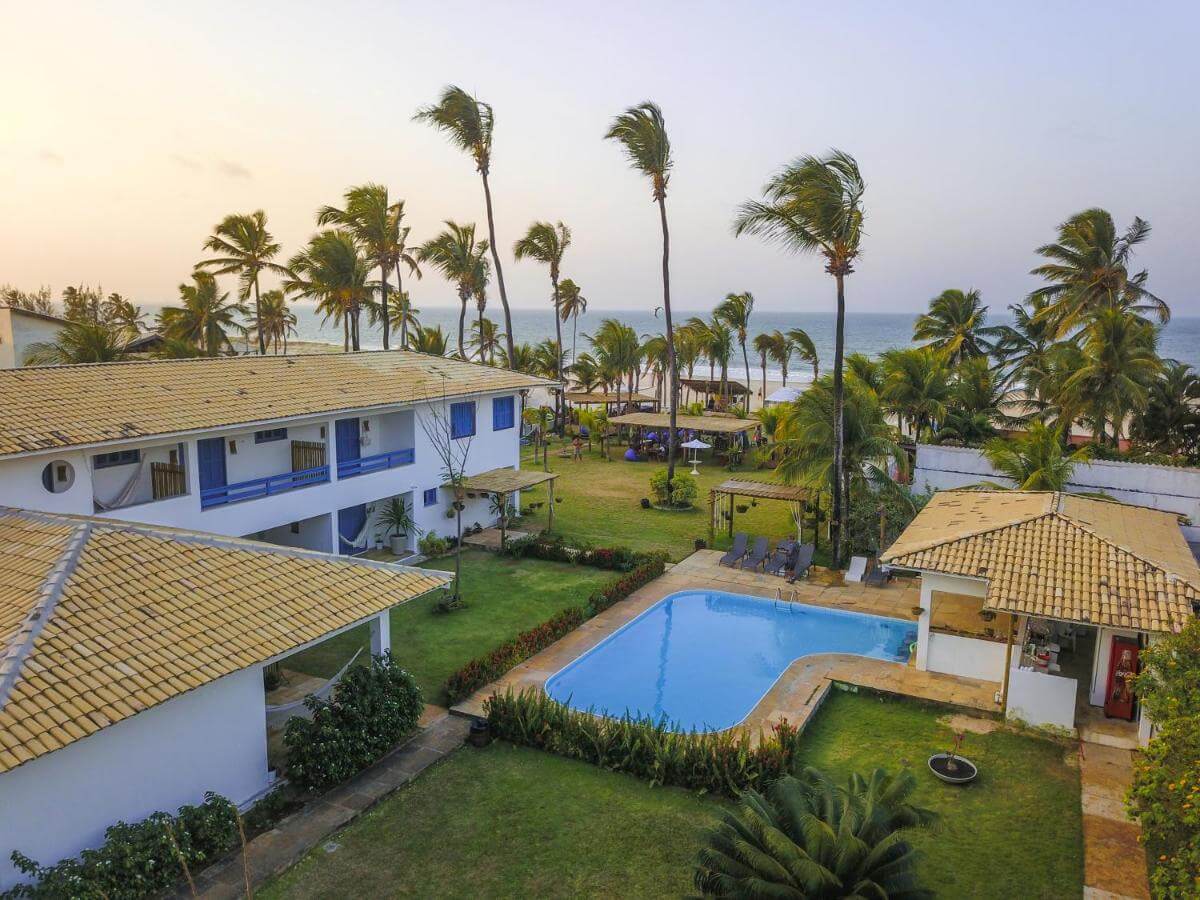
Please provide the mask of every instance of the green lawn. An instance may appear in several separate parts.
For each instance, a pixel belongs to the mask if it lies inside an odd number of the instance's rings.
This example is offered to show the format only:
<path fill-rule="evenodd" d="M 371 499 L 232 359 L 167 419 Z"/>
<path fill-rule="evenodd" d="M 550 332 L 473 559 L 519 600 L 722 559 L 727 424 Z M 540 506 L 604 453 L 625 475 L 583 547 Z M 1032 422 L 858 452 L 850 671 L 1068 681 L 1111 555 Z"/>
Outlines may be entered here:
<path fill-rule="evenodd" d="M 259 898 L 412 897 L 678 897 L 690 891 L 691 865 L 700 833 L 715 806 L 678 789 L 652 788 L 637 779 L 530 750 L 496 742 L 484 751 L 467 747 L 429 771 L 331 840 L 341 846 L 332 854 L 319 847 L 279 879 L 256 893 Z"/>
<path fill-rule="evenodd" d="M 568 538 L 598 545 L 622 544 L 640 550 L 666 549 L 676 561 L 692 552 L 695 539 L 708 537 L 708 489 L 733 476 L 772 481 L 773 472 L 746 466 L 732 473 L 719 466 L 701 464 L 698 477 L 699 493 L 694 509 L 687 511 L 643 510 L 639 499 L 650 496 L 649 479 L 654 472 L 665 467 L 662 463 L 628 462 L 621 457 L 626 447 L 611 447 L 609 463 L 603 460 L 597 447 L 580 462 L 558 457 L 556 444 L 551 446 L 549 469 L 560 474 L 555 487 L 555 496 L 564 498 L 555 508 L 555 532 Z M 757 506 L 751 506 L 745 514 L 735 512 L 735 530 L 768 536 L 773 540 L 795 533 L 788 504 L 775 501 L 759 501 Z M 547 519 L 545 506 L 516 527 L 524 529 L 530 525 L 544 529 Z M 547 490 L 540 487 L 523 493 L 522 502 L 546 500 Z M 541 468 L 541 461 L 532 462 L 532 450 L 525 449 L 522 464 L 523 468 Z M 717 546 L 727 546 L 728 538 L 720 534 Z M 680 470 L 690 472 L 690 467 L 680 466 Z"/>
<path fill-rule="evenodd" d="M 391 611 L 392 651 L 397 660 L 415 676 L 428 702 L 443 703 L 442 686 L 449 675 L 470 660 L 490 650 L 521 631 L 536 626 L 563 609 L 579 603 L 615 574 L 594 568 L 534 560 L 517 560 L 480 550 L 466 550 L 463 555 L 462 589 L 469 607 L 449 614 L 434 614 L 432 597 L 420 598 Z M 368 645 L 367 627 L 362 626 L 284 660 L 283 667 L 323 677 L 331 677 L 359 647 Z M 425 563 L 428 568 L 453 570 L 453 556 Z"/>
<path fill-rule="evenodd" d="M 721 812 L 720 803 L 676 789 L 652 788 L 640 780 L 530 750 L 495 743 L 488 751 L 463 748 L 334 838 L 339 847 L 333 854 L 319 848 L 259 894 L 263 897 L 343 897 L 349 884 L 361 896 L 546 897 L 591 896 L 658 897 L 689 894 L 692 864 L 703 834 Z M 981 780 L 967 788 L 942 785 L 924 768 L 926 756 L 950 746 L 951 731 L 937 720 L 946 713 L 934 707 L 835 692 L 805 734 L 806 762 L 836 774 L 911 764 L 920 783 L 915 800 L 943 814 L 938 829 L 917 834 L 914 841 L 924 854 L 918 870 L 923 883 L 943 897 L 1002 898 L 1063 898 L 1081 895 L 1082 850 L 1078 769 L 1064 763 L 1064 745 L 1007 732 L 968 736 L 963 752 L 981 766 Z"/>

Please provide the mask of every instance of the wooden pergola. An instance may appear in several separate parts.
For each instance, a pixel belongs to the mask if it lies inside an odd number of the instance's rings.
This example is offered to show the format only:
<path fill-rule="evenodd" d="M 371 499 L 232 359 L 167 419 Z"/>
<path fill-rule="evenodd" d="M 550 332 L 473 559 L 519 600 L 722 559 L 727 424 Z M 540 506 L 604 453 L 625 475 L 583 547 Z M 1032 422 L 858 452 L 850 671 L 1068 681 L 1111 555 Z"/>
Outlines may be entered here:
<path fill-rule="evenodd" d="M 554 483 L 559 473 L 523 469 L 519 470 L 512 467 L 502 467 L 466 477 L 461 485 L 464 491 L 503 496 L 505 505 L 510 494 L 548 482 L 548 499 L 549 507 L 547 528 L 552 530 L 554 518 Z"/>
<path fill-rule="evenodd" d="M 679 378 L 679 385 L 699 393 L 714 394 L 720 394 L 724 393 L 733 396 L 749 395 L 752 391 L 745 385 L 735 380 L 726 380 L 723 385 L 719 379 Z"/>
<path fill-rule="evenodd" d="M 728 416 L 700 416 L 676 415 L 676 428 L 704 433 L 719 434 L 732 434 L 750 431 L 759 427 L 762 423 L 756 419 L 744 419 Z M 625 425 L 646 428 L 670 428 L 670 414 L 660 412 L 656 413 L 636 412 L 609 418 L 610 424 L 621 426 Z"/>
<path fill-rule="evenodd" d="M 615 405 L 622 405 L 630 403 L 654 403 L 657 410 L 657 397 L 637 392 L 632 393 L 568 391 L 563 394 L 568 403 L 577 406 L 583 406 L 602 405 L 608 408 Z"/>
<path fill-rule="evenodd" d="M 732 537 L 734 526 L 735 502 L 737 496 L 749 498 L 783 501 L 791 503 L 799 523 L 804 512 L 811 492 L 805 488 L 777 483 L 734 478 L 723 482 L 709 491 L 709 544 L 715 539 L 717 524 L 718 507 L 728 504 L 728 534 Z"/>

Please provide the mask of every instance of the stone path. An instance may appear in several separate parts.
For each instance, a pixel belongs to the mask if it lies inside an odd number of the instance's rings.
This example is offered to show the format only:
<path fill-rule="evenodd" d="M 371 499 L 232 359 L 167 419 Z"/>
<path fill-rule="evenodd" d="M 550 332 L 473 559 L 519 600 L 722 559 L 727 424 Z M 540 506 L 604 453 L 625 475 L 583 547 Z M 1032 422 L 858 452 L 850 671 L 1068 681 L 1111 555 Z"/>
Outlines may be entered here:
<path fill-rule="evenodd" d="M 1084 897 L 1090 900 L 1122 900 L 1126 898 L 1149 899 L 1145 852 L 1137 839 L 1140 832 L 1139 824 L 1127 819 L 1123 797 L 1132 780 L 1132 752 L 1126 749 L 1085 741 L 1080 744 L 1080 768 L 1081 774 L 1085 871 L 1084 876 Z"/>
<path fill-rule="evenodd" d="M 279 823 L 276 828 L 253 839 L 246 848 L 251 884 L 255 887 L 297 862 L 304 854 L 420 773 L 463 744 L 469 725 L 467 720 L 443 713 L 406 743 L 344 784 L 335 788 Z M 208 868 L 196 877 L 197 894 L 208 900 L 229 900 L 245 896 L 243 861 L 240 852 Z M 175 896 L 188 897 L 186 888 Z"/>

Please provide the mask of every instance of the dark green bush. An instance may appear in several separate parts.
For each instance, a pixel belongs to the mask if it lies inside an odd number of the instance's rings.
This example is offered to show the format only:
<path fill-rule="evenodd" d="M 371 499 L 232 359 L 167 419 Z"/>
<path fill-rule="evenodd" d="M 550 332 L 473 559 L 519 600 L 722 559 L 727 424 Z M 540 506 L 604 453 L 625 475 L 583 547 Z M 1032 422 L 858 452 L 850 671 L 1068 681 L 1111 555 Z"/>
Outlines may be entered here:
<path fill-rule="evenodd" d="M 176 817 L 160 811 L 137 823 L 119 822 L 106 830 L 104 845 L 83 851 L 79 857 L 44 866 L 14 850 L 10 858 L 18 870 L 36 880 L 36 884 L 20 885 L 0 895 L 5 900 L 12 898 L 107 898 L 113 900 L 148 897 L 172 887 L 185 876 L 179 860 L 181 854 L 193 874 L 238 843 L 237 811 L 231 800 L 209 792 L 201 806 L 183 806 Z"/>
<path fill-rule="evenodd" d="M 312 715 L 312 720 L 297 716 L 286 723 L 284 742 L 288 752 L 288 778 L 306 790 L 320 790 L 342 782 L 379 759 L 415 728 L 424 706 L 420 690 L 412 676 L 392 660 L 390 652 L 373 658 L 369 666 L 351 667 L 336 687 L 329 703 L 310 696 L 305 702 Z"/>

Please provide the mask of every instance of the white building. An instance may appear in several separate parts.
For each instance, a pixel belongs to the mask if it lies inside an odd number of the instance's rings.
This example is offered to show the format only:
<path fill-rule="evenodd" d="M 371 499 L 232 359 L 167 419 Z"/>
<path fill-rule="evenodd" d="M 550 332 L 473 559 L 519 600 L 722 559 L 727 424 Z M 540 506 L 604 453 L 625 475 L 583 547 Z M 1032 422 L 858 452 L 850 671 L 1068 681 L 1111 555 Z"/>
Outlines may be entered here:
<path fill-rule="evenodd" d="M 55 316 L 9 306 L 0 306 L 0 369 L 19 367 L 24 365 L 25 356 L 30 346 L 40 343 L 52 343 L 56 341 L 62 328 L 68 323 L 64 320 Z"/>
<path fill-rule="evenodd" d="M 0 505 L 52 512 L 89 515 L 252 538 L 283 545 L 344 554 L 357 554 L 389 538 L 377 523 L 384 502 L 402 499 L 422 532 L 454 533 L 443 462 L 431 441 L 429 432 L 452 431 L 454 452 L 464 456 L 467 476 L 519 465 L 521 393 L 550 382 L 511 371 L 414 353 L 380 352 L 151 361 L 0 370 Z M 464 524 L 494 522 L 487 496 L 466 500 Z M 416 549 L 416 531 L 406 535 L 408 550 Z"/>
<path fill-rule="evenodd" d="M 919 669 L 999 682 L 1006 715 L 1029 723 L 1093 733 L 1106 741 L 1147 742 L 1152 729 L 1130 690 L 1140 651 L 1163 634 L 1181 631 L 1200 599 L 1200 570 L 1180 530 L 1176 514 L 1063 493 L 963 490 L 938 492 L 880 559 L 893 568 L 920 573 L 922 585 L 915 664 Z"/>
<path fill-rule="evenodd" d="M 137 822 L 153 812 L 201 802 L 206 791 L 214 791 L 243 806 L 270 786 L 263 667 L 357 625 L 369 622 L 373 653 L 389 649 L 389 609 L 445 583 L 444 573 L 95 517 L 66 516 L 0 508 L 0 892 L 23 880 L 9 862 L 14 849 L 48 865 L 102 843 L 105 829 L 118 821 Z"/>

